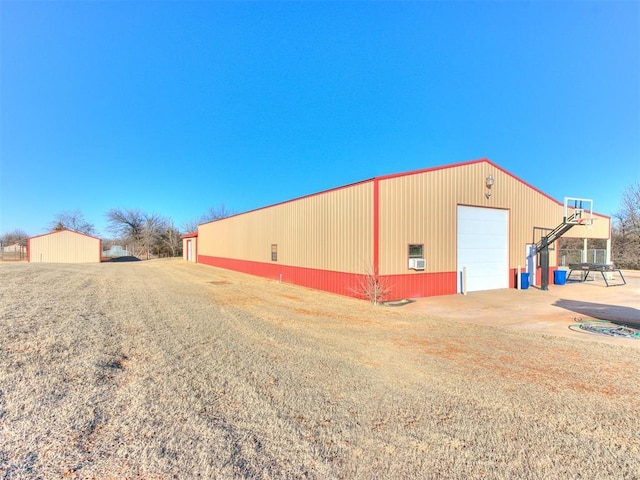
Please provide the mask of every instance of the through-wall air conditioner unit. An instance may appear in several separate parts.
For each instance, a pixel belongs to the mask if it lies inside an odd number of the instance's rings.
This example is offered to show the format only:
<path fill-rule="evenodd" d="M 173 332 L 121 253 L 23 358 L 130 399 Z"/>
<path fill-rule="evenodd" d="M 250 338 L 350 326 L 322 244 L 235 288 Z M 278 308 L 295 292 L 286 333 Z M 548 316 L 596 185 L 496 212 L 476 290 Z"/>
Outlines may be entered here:
<path fill-rule="evenodd" d="M 409 267 L 410 269 L 419 270 L 424 270 L 426 267 L 426 260 L 422 258 L 410 258 L 409 261 Z"/>

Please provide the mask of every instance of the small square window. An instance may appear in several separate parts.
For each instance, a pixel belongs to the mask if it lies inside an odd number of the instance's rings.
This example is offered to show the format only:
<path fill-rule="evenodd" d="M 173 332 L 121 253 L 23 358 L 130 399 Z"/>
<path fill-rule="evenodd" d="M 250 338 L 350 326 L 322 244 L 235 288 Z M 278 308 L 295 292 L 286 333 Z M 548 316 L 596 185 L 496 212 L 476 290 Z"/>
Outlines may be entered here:
<path fill-rule="evenodd" d="M 275 262 L 277 261 L 277 244 L 272 244 L 271 247 L 271 260 Z"/>
<path fill-rule="evenodd" d="M 408 254 L 409 258 L 424 258 L 424 245 L 422 244 L 409 244 L 408 249 Z"/>

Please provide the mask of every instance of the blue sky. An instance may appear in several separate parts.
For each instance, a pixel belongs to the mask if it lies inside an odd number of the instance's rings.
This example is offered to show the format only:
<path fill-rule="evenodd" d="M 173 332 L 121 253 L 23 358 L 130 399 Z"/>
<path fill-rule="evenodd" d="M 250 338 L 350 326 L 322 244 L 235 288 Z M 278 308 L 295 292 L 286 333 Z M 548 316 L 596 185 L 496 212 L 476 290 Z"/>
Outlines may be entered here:
<path fill-rule="evenodd" d="M 41 234 L 57 212 L 79 210 L 107 237 L 104 213 L 112 208 L 134 208 L 171 217 L 178 226 L 221 204 L 240 212 L 377 176 L 486 157 L 561 202 L 564 196 L 593 198 L 596 211 L 611 215 L 618 209 L 623 188 L 640 180 L 640 2 L 300 2 L 4 1 L 0 3 L 0 234 L 20 227 L 31 235 Z"/>

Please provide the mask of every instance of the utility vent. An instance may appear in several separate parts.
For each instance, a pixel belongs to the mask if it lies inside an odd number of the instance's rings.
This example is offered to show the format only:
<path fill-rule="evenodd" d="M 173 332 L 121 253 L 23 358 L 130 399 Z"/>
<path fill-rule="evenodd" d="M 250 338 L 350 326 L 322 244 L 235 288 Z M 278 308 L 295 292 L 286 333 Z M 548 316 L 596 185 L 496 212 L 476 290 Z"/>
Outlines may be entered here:
<path fill-rule="evenodd" d="M 426 267 L 426 260 L 422 258 L 410 258 L 409 261 L 409 267 L 410 269 L 419 270 L 424 270 Z"/>

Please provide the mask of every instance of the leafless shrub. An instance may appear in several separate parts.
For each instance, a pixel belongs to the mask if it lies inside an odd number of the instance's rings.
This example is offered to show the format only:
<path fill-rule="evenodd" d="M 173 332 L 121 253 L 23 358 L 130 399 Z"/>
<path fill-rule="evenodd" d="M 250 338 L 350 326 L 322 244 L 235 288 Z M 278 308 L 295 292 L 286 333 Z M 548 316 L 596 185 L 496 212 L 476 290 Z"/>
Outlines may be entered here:
<path fill-rule="evenodd" d="M 356 288 L 351 291 L 360 298 L 366 299 L 375 306 L 389 299 L 389 296 L 392 292 L 392 288 L 387 278 L 379 275 L 372 266 L 366 266 L 364 274 L 358 276 L 358 284 Z"/>

